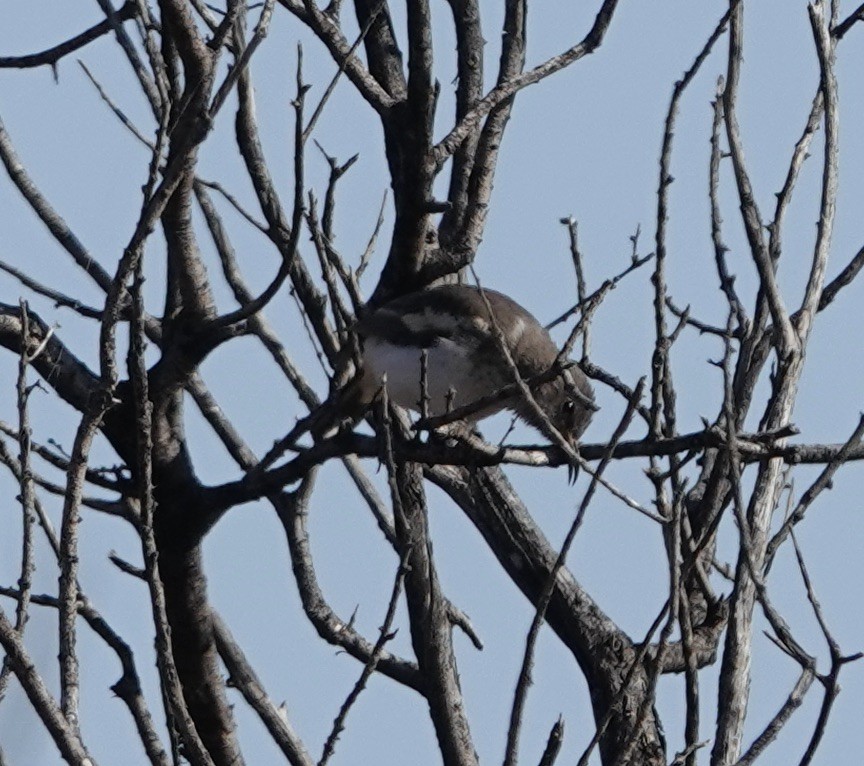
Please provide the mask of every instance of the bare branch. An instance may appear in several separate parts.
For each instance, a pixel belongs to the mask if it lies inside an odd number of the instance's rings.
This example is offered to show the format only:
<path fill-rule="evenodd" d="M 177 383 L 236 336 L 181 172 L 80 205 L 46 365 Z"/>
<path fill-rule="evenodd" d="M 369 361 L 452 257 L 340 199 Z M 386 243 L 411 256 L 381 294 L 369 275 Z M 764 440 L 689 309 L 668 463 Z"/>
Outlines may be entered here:
<path fill-rule="evenodd" d="M 56 306 L 62 306 L 67 307 L 84 317 L 96 319 L 101 319 L 101 310 L 85 305 L 80 301 L 65 294 L 43 285 L 18 269 L 0 260 L 0 269 L 19 280 L 27 288 L 54 301 Z"/>
<path fill-rule="evenodd" d="M 96 766 L 96 762 L 87 752 L 75 727 L 68 722 L 60 708 L 52 697 L 25 648 L 18 633 L 2 611 L 0 611 L 0 641 L 15 675 L 27 696 L 66 761 L 75 766 Z"/>
<path fill-rule="evenodd" d="M 800 764 L 806 766 L 811 762 L 826 730 L 828 719 L 839 691 L 839 673 L 845 664 L 864 658 L 864 652 L 860 652 L 844 657 L 837 642 L 828 627 L 804 562 L 802 553 L 793 532 L 792 537 L 797 561 L 807 592 L 808 599 L 830 650 L 831 668 L 826 677 L 821 678 L 825 690 L 823 700 L 814 730 Z"/>
<path fill-rule="evenodd" d="M 214 634 L 220 655 L 230 674 L 229 684 L 240 690 L 247 702 L 256 712 L 290 764 L 294 766 L 312 766 L 313 762 L 301 741 L 289 723 L 284 710 L 278 708 L 269 698 L 264 688 L 239 645 L 234 639 L 222 618 L 214 612 L 213 617 Z"/>
<path fill-rule="evenodd" d="M 834 71 L 835 53 L 835 43 L 828 33 L 828 21 L 824 18 L 822 6 L 810 4 L 808 9 L 820 66 L 820 86 L 824 101 L 825 139 L 821 198 L 819 216 L 817 223 L 817 237 L 809 276 L 802 305 L 796 316 L 796 329 L 802 342 L 806 341 L 820 302 L 831 243 L 836 206 L 839 154 L 838 140 L 839 120 L 837 100 L 837 85 Z"/>
<path fill-rule="evenodd" d="M 302 52 L 298 47 L 297 82 L 297 93 L 294 103 L 295 110 L 294 193 L 294 210 L 290 229 L 291 233 L 282 256 L 282 261 L 275 277 L 260 295 L 246 302 L 238 309 L 211 321 L 207 332 L 214 332 L 237 324 L 263 309 L 274 297 L 292 272 L 297 258 L 297 248 L 303 212 L 304 171 L 303 118 L 303 110 L 305 94 L 308 87 L 302 82 Z"/>
<path fill-rule="evenodd" d="M 777 195 L 777 201 L 774 219 L 769 226 L 769 249 L 772 258 L 775 262 L 779 259 L 781 252 L 781 236 L 783 223 L 801 167 L 809 155 L 808 151 L 814 135 L 820 124 L 824 110 L 824 96 L 820 87 L 813 101 L 809 116 L 801 136 L 795 146 L 785 180 L 781 190 Z"/>
<path fill-rule="evenodd" d="M 484 42 L 478 0 L 449 0 L 455 29 L 457 50 L 457 76 L 455 100 L 455 122 L 459 122 L 475 105 L 482 96 L 483 80 Z M 447 198 L 451 207 L 444 212 L 439 227 L 439 240 L 449 248 L 456 234 L 461 231 L 469 198 L 469 189 L 475 158 L 478 137 L 474 135 L 466 139 L 454 152 Z"/>
<path fill-rule="evenodd" d="M 814 671 L 808 667 L 804 667 L 796 684 L 779 710 L 768 724 L 734 766 L 749 766 L 757 760 L 768 745 L 774 741 L 793 713 L 800 707 L 807 692 L 815 676 Z"/>
<path fill-rule="evenodd" d="M 602 43 L 617 6 L 618 0 L 604 0 L 592 27 L 581 42 L 562 53 L 533 68 L 498 85 L 477 104 L 450 132 L 445 138 L 434 147 L 431 158 L 440 166 L 476 128 L 480 121 L 497 106 L 514 95 L 520 90 L 541 80 L 559 71 L 585 56 L 594 52 Z"/>
<path fill-rule="evenodd" d="M 130 293 L 133 310 L 133 322 L 128 359 L 129 375 L 133 385 L 136 445 L 137 449 L 136 473 L 140 508 L 139 534 L 141 541 L 145 578 L 148 585 L 156 637 L 157 661 L 167 717 L 170 725 L 178 730 L 191 762 L 197 766 L 211 766 L 214 762 L 197 731 L 187 706 L 173 651 L 170 627 L 167 614 L 166 596 L 161 572 L 154 528 L 153 463 L 153 405 L 150 397 L 145 355 L 144 316 L 142 292 L 143 271 L 140 257 L 135 264 L 133 285 Z"/>
<path fill-rule="evenodd" d="M 374 673 L 385 644 L 395 636 L 395 632 L 391 632 L 392 625 L 396 615 L 396 611 L 401 594 L 405 575 L 405 564 L 403 559 L 398 566 L 384 621 L 379 631 L 379 637 L 368 660 L 364 666 L 362 673 L 341 707 L 325 743 L 322 755 L 318 762 L 318 766 L 325 766 L 334 752 L 337 740 L 343 730 L 348 713 L 365 687 L 370 677 Z"/>
<path fill-rule="evenodd" d="M 744 225 L 753 258 L 759 274 L 761 289 L 766 297 L 774 324 L 780 334 L 781 344 L 780 353 L 784 356 L 798 346 L 798 338 L 794 332 L 777 283 L 774 269 L 763 233 L 764 227 L 745 162 L 744 153 L 737 116 L 737 102 L 741 63 L 743 56 L 743 5 L 737 0 L 730 2 L 730 37 L 726 83 L 722 94 L 724 118 Z"/>
<path fill-rule="evenodd" d="M 155 46 L 147 29 L 155 29 L 155 24 L 148 3 L 144 0 L 135 0 L 138 18 L 145 26 L 142 36 L 152 69 L 152 75 L 147 70 L 139 54 L 139 50 L 132 41 L 118 18 L 111 0 L 96 0 L 114 32 L 117 43 L 123 51 L 150 106 L 152 112 L 158 123 L 167 107 L 168 95 L 164 63 Z"/>
<path fill-rule="evenodd" d="M 340 60 L 337 59 L 338 67 L 336 72 L 318 102 L 303 130 L 303 142 L 307 141 L 312 134 L 317 123 L 337 84 L 351 61 L 355 61 L 354 56 L 357 49 L 363 42 L 378 14 L 374 13 L 369 16 L 355 41 Z"/>
<path fill-rule="evenodd" d="M 858 22 L 864 20 L 864 3 L 857 8 L 845 19 L 840 23 L 835 25 L 830 33 L 838 40 L 842 39 L 849 30 Z"/>
<path fill-rule="evenodd" d="M 130 647 L 111 627 L 83 593 L 79 593 L 79 615 L 86 621 L 88 625 L 115 653 L 122 666 L 121 678 L 110 689 L 124 702 L 132 715 L 145 750 L 152 764 L 156 766 L 168 766 L 169 761 L 160 741 L 154 722 L 143 695 L 138 674 Z M 32 599 L 33 604 L 59 609 L 60 603 L 56 597 L 39 594 L 33 594 Z M 16 590 L 0 586 L 0 594 L 17 600 L 21 599 L 21 592 Z"/>
<path fill-rule="evenodd" d="M 293 257 L 299 233 L 295 233 L 286 215 L 265 159 L 260 141 L 255 113 L 252 85 L 248 70 L 244 70 L 238 82 L 239 107 L 235 125 L 238 146 L 268 225 L 270 238 L 279 251 L 284 263 L 289 263 L 291 281 L 298 299 L 304 307 L 304 314 L 315 329 L 317 338 L 322 344 L 329 359 L 335 359 L 338 349 L 334 334 L 327 321 L 325 307 L 326 301 L 300 258 Z M 302 208 L 303 188 L 298 182 L 296 170 L 294 194 L 295 206 L 293 220 L 298 221 Z"/>
<path fill-rule="evenodd" d="M 396 535 L 406 568 L 405 591 L 413 647 L 424 682 L 424 691 L 444 762 L 456 766 L 477 766 L 479 761 L 473 744 L 460 688 L 447 605 L 441 590 L 433 558 L 428 526 L 427 507 L 422 482 L 422 470 L 419 465 L 397 460 L 393 445 L 408 436 L 392 423 L 385 382 L 380 404 L 385 460 L 393 505 Z"/>
<path fill-rule="evenodd" d="M 715 257 L 715 264 L 722 290 L 736 318 L 738 325 L 738 332 L 744 333 L 748 325 L 748 318 L 734 286 L 734 278 L 729 272 L 726 255 L 728 251 L 722 236 L 722 217 L 719 200 L 719 183 L 721 152 L 720 141 L 720 133 L 723 122 L 723 81 L 720 77 L 717 96 L 713 103 L 713 114 L 709 171 L 709 197 L 711 208 L 711 231 Z"/>
<path fill-rule="evenodd" d="M 596 307 L 609 291 L 615 288 L 622 279 L 642 266 L 654 259 L 655 255 L 652 253 L 642 257 L 634 257 L 625 269 L 614 276 L 604 281 L 600 286 L 584 299 L 549 323 L 545 325 L 546 329 L 551 329 L 567 320 L 577 312 L 584 313 L 590 308 Z"/>
<path fill-rule="evenodd" d="M 31 433 L 29 415 L 29 396 L 33 389 L 27 384 L 28 368 L 31 361 L 29 317 L 27 304 L 23 300 L 19 302 L 22 334 L 16 386 L 18 417 L 18 433 L 19 455 L 16 473 L 20 492 L 19 499 L 22 515 L 21 554 L 20 574 L 18 579 L 19 591 L 16 608 L 15 629 L 22 638 L 26 626 L 35 565 L 33 531 L 34 516 L 36 501 L 33 475 L 31 469 Z M 12 669 L 7 654 L 3 660 L 0 676 L 0 701 L 5 696 L 5 692 Z M 1 444 L 2 452 L 6 453 L 5 444 Z"/>
<path fill-rule="evenodd" d="M 563 567 L 570 548 L 583 521 L 600 479 L 611 458 L 612 451 L 629 426 L 635 411 L 636 403 L 640 401 L 644 387 L 644 377 L 635 388 L 633 397 L 611 437 L 605 454 L 592 478 L 550 573 L 547 581 L 536 603 L 536 611 L 527 637 L 522 664 L 514 696 L 508 731 L 504 762 L 504 766 L 511 766 L 516 763 L 521 722 L 528 689 L 531 682 L 531 672 L 537 639 L 554 591 L 556 578 Z"/>
<path fill-rule="evenodd" d="M 35 185 L 16 153 L 4 125 L 0 119 L 0 157 L 12 181 L 29 205 L 61 246 L 69 253 L 80 268 L 105 292 L 109 291 L 112 281 L 109 275 L 89 253 L 61 216 L 57 213 Z"/>
<path fill-rule="evenodd" d="M 307 525 L 308 502 L 314 482 L 315 471 L 307 471 L 297 491 L 288 495 L 281 495 L 274 504 L 287 537 L 296 581 L 302 604 L 307 616 L 322 638 L 334 645 L 339 646 L 349 654 L 362 662 L 367 663 L 375 650 L 374 646 L 358 633 L 348 621 L 341 620 L 329 606 L 317 581 L 309 544 Z M 425 686 L 425 682 L 416 664 L 407 661 L 385 651 L 381 653 L 377 665 L 378 670 L 399 683 L 422 692 Z"/>
<path fill-rule="evenodd" d="M 823 491 L 831 488 L 833 478 L 839 468 L 845 464 L 854 450 L 859 447 L 864 436 L 864 415 L 859 420 L 858 426 L 848 440 L 836 454 L 835 459 L 829 462 L 816 480 L 802 495 L 794 510 L 788 515 L 783 524 L 770 540 L 766 548 L 766 572 L 770 570 L 771 565 L 778 549 L 793 531 L 794 527 L 802 521 L 807 510 Z"/>
<path fill-rule="evenodd" d="M 392 106 L 400 99 L 401 94 L 390 94 L 381 84 L 364 66 L 357 56 L 352 53 L 352 48 L 331 16 L 319 8 L 316 3 L 296 0 L 279 0 L 281 4 L 305 22 L 325 45 L 338 65 L 346 74 L 361 95 L 379 114 Z M 379 9 L 374 9 L 372 13 L 367 14 L 364 25 L 377 17 Z"/>
<path fill-rule="evenodd" d="M 27 68 L 48 65 L 54 70 L 55 78 L 57 74 L 56 69 L 57 63 L 65 56 L 83 47 L 102 36 L 111 31 L 113 27 L 112 21 L 106 20 L 88 29 L 65 42 L 39 53 L 20 56 L 10 56 L 0 57 L 0 68 Z M 135 17 L 137 12 L 137 3 L 133 0 L 128 0 L 123 6 L 115 11 L 115 20 L 119 22 L 126 21 Z"/>
<path fill-rule="evenodd" d="M 515 98 L 515 93 L 490 109 L 481 128 L 479 122 L 473 133 L 464 139 L 454 152 L 454 165 L 451 175 L 451 194 L 448 198 L 452 207 L 443 216 L 441 224 L 442 243 L 445 250 L 457 256 L 473 256 L 481 240 L 492 191 L 495 172 L 505 129 L 509 121 Z M 501 48 L 496 85 L 501 87 L 523 73 L 525 63 L 527 3 L 522 0 L 509 0 L 505 4 Z M 482 61 L 479 67 L 473 56 L 462 68 L 468 79 L 466 85 L 472 91 L 466 91 L 460 103 L 457 98 L 456 124 L 467 117 L 479 103 L 482 80 Z M 472 38 L 480 35 L 479 20 L 474 25 L 466 18 L 465 37 L 476 43 Z M 482 50 L 482 42 L 474 48 Z M 473 72 L 472 67 L 478 67 L 477 74 Z"/>
<path fill-rule="evenodd" d="M 271 18 L 276 0 L 265 0 L 264 5 L 250 41 L 242 47 L 242 51 L 214 96 L 207 114 L 209 119 L 213 120 L 221 108 L 242 73 L 248 68 L 252 56 L 268 34 Z M 234 23 L 233 15 L 239 13 L 242 7 L 242 3 L 236 3 L 232 6 L 233 12 L 228 14 L 223 21 L 226 32 Z M 216 45 L 216 39 L 209 44 Z"/>
<path fill-rule="evenodd" d="M 665 314 L 667 297 L 666 276 L 666 226 L 668 218 L 668 189 L 673 181 L 670 171 L 671 155 L 675 123 L 681 98 L 727 26 L 732 11 L 730 9 L 719 21 L 689 68 L 675 85 L 666 117 L 661 151 L 657 195 L 657 223 L 655 235 L 656 254 L 652 283 L 654 290 L 655 353 L 652 362 L 651 409 L 651 426 L 654 437 L 669 436 L 675 433 L 675 409 L 674 386 L 668 356 L 672 340 L 667 334 Z"/>

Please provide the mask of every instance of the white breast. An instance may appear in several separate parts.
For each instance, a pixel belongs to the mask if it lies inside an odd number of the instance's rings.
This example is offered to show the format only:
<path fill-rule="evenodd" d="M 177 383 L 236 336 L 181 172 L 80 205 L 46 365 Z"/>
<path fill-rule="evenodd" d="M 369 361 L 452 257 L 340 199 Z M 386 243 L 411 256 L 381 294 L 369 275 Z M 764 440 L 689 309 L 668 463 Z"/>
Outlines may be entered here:
<path fill-rule="evenodd" d="M 430 414 L 440 414 L 446 411 L 448 391 L 452 388 L 455 392 L 452 406 L 456 407 L 475 401 L 495 388 L 495 383 L 480 375 L 469 351 L 447 339 L 442 339 L 427 350 L 427 385 L 430 399 L 429 408 Z M 399 405 L 416 411 L 420 411 L 421 352 L 416 348 L 401 346 L 376 338 L 367 338 L 364 344 L 363 363 L 365 374 L 377 383 L 386 376 L 388 393 L 391 400 Z"/>

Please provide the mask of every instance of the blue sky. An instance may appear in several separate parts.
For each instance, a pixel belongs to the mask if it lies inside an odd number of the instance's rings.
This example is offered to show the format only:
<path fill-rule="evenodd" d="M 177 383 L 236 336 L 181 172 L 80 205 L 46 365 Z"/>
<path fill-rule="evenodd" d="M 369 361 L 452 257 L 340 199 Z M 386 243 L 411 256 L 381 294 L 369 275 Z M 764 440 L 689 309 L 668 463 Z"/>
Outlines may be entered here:
<path fill-rule="evenodd" d="M 725 10 L 722 2 L 622 2 L 605 43 L 594 55 L 519 95 L 502 151 L 488 223 L 475 265 L 482 283 L 510 294 L 546 322 L 573 303 L 575 288 L 561 216 L 577 218 L 588 278 L 593 286 L 625 267 L 637 225 L 641 254 L 653 250 L 660 141 L 671 90 Z M 48 69 L 0 72 L 0 116 L 39 187 L 104 265 L 113 264 L 134 228 L 149 155 L 104 106 L 75 59 L 82 60 L 130 118 L 151 134 L 147 111 L 115 43 L 105 37 L 60 64 L 57 84 Z M 286 700 L 289 717 L 315 755 L 361 667 L 318 639 L 300 611 L 284 538 L 271 508 L 257 504 L 235 509 L 214 529 L 204 545 L 211 598 L 241 642 L 274 700 Z M 500 760 L 525 635 L 533 613 L 458 509 L 430 487 L 431 530 L 444 591 L 471 618 L 486 646 L 480 653 L 458 634 L 456 644 L 469 717 L 481 762 Z M 814 96 L 818 74 L 804 2 L 768 0 L 747 5 L 740 120 L 758 202 L 769 212 Z M 721 40 L 683 99 L 675 140 L 668 248 L 670 291 L 702 320 L 723 324 L 726 314 L 713 269 L 707 201 L 708 143 L 716 78 L 725 71 L 725 43 Z M 600 493 L 569 556 L 569 568 L 597 601 L 634 639 L 642 635 L 662 605 L 668 588 L 662 537 L 653 523 Z M 336 464 L 325 466 L 311 510 L 311 532 L 320 581 L 334 608 L 347 618 L 357 607 L 357 628 L 373 637 L 382 621 L 397 561 Z M 829 622 L 847 653 L 864 649 L 861 467 L 846 467 L 800 527 L 800 542 Z M 862 287 L 853 285 L 817 320 L 795 416 L 803 442 L 843 442 L 864 410 L 861 334 Z M 360 159 L 340 185 L 336 246 L 355 265 L 370 235 L 387 182 L 379 124 L 344 80 L 325 111 L 315 138 L 341 162 L 359 151 Z M 146 590 L 107 562 L 109 550 L 137 563 L 141 549 L 123 522 L 86 511 L 82 532 L 82 585 L 97 607 L 133 646 L 154 710 L 158 711 Z M 348 719 L 334 762 L 426 765 L 440 762 L 423 700 L 385 679 L 375 678 Z M 259 118 L 273 172 L 286 197 L 291 184 L 290 138 L 296 42 L 302 41 L 313 102 L 332 76 L 332 62 L 292 18 L 278 11 L 270 34 L 253 63 Z M 250 443 L 261 454 L 300 415 L 295 398 L 260 348 L 247 339 L 217 351 L 203 366 L 204 377 Z M 574 762 L 594 730 L 585 686 L 572 658 L 547 629 L 542 634 L 522 744 L 525 763 L 537 761 L 550 726 L 561 712 L 568 726 L 561 762 Z M 841 124 L 840 200 L 829 278 L 862 246 L 860 201 L 864 196 L 863 24 L 839 45 Z M 649 371 L 653 328 L 649 273 L 634 273 L 607 298 L 594 323 L 591 358 L 630 384 Z M 120 676 L 114 657 L 82 627 L 83 735 L 99 763 L 144 764 L 130 718 L 106 688 Z M 19 198 L 5 175 L 0 175 L 0 258 L 91 304 L 100 299 Z M 100 20 L 97 3 L 32 0 L 4 4 L 0 56 L 39 51 Z M 672 352 L 682 433 L 715 416 L 723 382 L 710 361 L 723 353 L 717 340 L 687 330 Z M 821 138 L 817 134 L 790 211 L 779 278 L 790 306 L 799 301 L 817 216 Z M 585 489 L 584 478 L 570 488 L 563 470 L 514 469 L 508 472 L 549 539 L 560 543 Z M 572 44 L 593 19 L 594 3 L 547 2 L 529 12 L 529 66 Z M 0 709 L 0 740 L 9 765 L 61 762 L 15 684 Z M 756 641 L 749 738 L 759 732 L 793 686 L 798 668 L 759 634 Z M 818 763 L 853 763 L 864 693 L 864 664 L 848 667 Z M 826 653 L 789 551 L 775 565 L 768 589 L 806 648 L 825 662 Z M 201 153 L 200 175 L 220 182 L 255 209 L 235 151 L 230 101 Z M 239 475 L 190 402 L 187 429 L 201 480 L 217 484 Z M 235 246 L 253 289 L 265 286 L 279 264 L 265 240 L 226 212 Z M 726 240 L 742 294 L 756 285 L 727 166 L 722 175 Z M 30 295 L 39 313 L 87 363 L 96 364 L 95 326 Z M 307 373 L 323 394 L 327 388 L 286 294 L 266 312 Z M 37 391 L 33 408 L 35 438 L 70 446 L 76 422 L 69 410 Z M 449 127 L 453 69 L 446 3 L 433 3 L 441 96 L 439 136 Z M 809 736 L 818 707 L 815 689 L 765 762 L 790 763 Z M 36 610 L 28 628 L 28 647 L 56 686 L 54 615 Z M 232 699 L 249 764 L 277 763 L 278 755 L 240 699 Z M 672 755 L 682 739 L 682 679 L 670 676 L 661 682 L 659 705 Z M 0 581 L 16 580 L 19 519 L 9 501 L 0 515 Z M 609 477 L 647 504 L 653 494 L 639 461 L 613 465 Z M 601 409 L 584 440 L 605 441 L 622 413 L 622 402 L 598 387 Z M 161 311 L 162 246 L 155 235 L 146 249 L 150 311 Z M 14 358 L 0 365 L 0 419 L 14 423 Z M 703 674 L 703 738 L 710 738 L 716 701 L 711 669 Z M 308 159 L 309 183 L 323 195 L 327 166 L 313 148 Z M 36 590 L 56 588 L 56 572 L 42 546 Z M 487 67 L 494 67 L 499 39 L 494 8 L 486 24 Z M 362 287 L 370 294 L 387 245 L 387 225 Z M 729 518 L 721 531 L 721 554 L 734 561 L 736 532 Z M 0 302 L 15 303 L 24 290 L 0 273 Z M 213 258 L 210 274 L 223 310 L 233 306 Z M 798 469 L 792 492 L 796 499 L 815 476 L 814 469 Z M 407 625 L 403 625 L 390 649 L 410 655 Z M 496 419 L 485 430 L 495 440 L 508 424 Z M 103 443 L 94 454 L 96 463 L 115 460 Z M 15 497 L 7 475 L 0 475 L 2 497 Z M 60 504 L 45 498 L 56 524 Z"/>

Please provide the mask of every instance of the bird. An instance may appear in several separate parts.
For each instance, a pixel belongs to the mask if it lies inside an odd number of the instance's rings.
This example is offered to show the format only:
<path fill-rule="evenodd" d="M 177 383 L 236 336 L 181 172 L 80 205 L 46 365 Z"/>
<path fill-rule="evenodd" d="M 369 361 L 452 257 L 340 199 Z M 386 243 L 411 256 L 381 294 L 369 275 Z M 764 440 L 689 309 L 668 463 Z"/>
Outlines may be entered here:
<path fill-rule="evenodd" d="M 542 433 L 549 431 L 544 416 L 571 446 L 577 444 L 596 409 L 593 390 L 584 373 L 574 365 L 558 365 L 559 350 L 547 331 L 532 314 L 513 299 L 495 290 L 462 284 L 442 284 L 400 296 L 366 313 L 354 326 L 360 343 L 359 371 L 337 396 L 337 410 L 343 419 L 355 422 L 367 411 L 385 383 L 390 402 L 434 417 L 482 400 L 482 406 L 467 418 L 470 424 L 507 408 Z M 539 415 L 515 385 L 514 365 L 521 379 L 531 384 L 539 375 L 540 381 L 531 386 L 533 397 L 543 415 Z M 421 402 L 425 351 L 425 407 Z M 512 363 L 502 349 L 502 340 L 508 349 Z"/>

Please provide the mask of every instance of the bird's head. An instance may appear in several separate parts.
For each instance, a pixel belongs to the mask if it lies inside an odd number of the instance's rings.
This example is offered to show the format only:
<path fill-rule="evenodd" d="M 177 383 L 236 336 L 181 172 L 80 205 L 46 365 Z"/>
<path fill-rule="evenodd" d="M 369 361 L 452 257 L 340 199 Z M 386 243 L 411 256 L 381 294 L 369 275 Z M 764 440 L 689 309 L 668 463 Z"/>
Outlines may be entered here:
<path fill-rule="evenodd" d="M 587 427 L 594 413 L 598 408 L 594 401 L 593 391 L 584 374 L 577 368 L 565 369 L 558 377 L 539 386 L 535 393 L 535 400 L 551 423 L 568 442 L 571 446 L 575 446 Z"/>
<path fill-rule="evenodd" d="M 535 394 L 535 399 L 549 421 L 571 446 L 575 448 L 588 425 L 594 412 L 599 409 L 594 400 L 593 390 L 580 369 L 566 370 L 557 378 L 539 387 Z M 568 462 L 568 476 L 571 484 L 575 481 L 578 474 L 578 464 Z M 542 432 L 543 428 L 535 424 Z"/>

